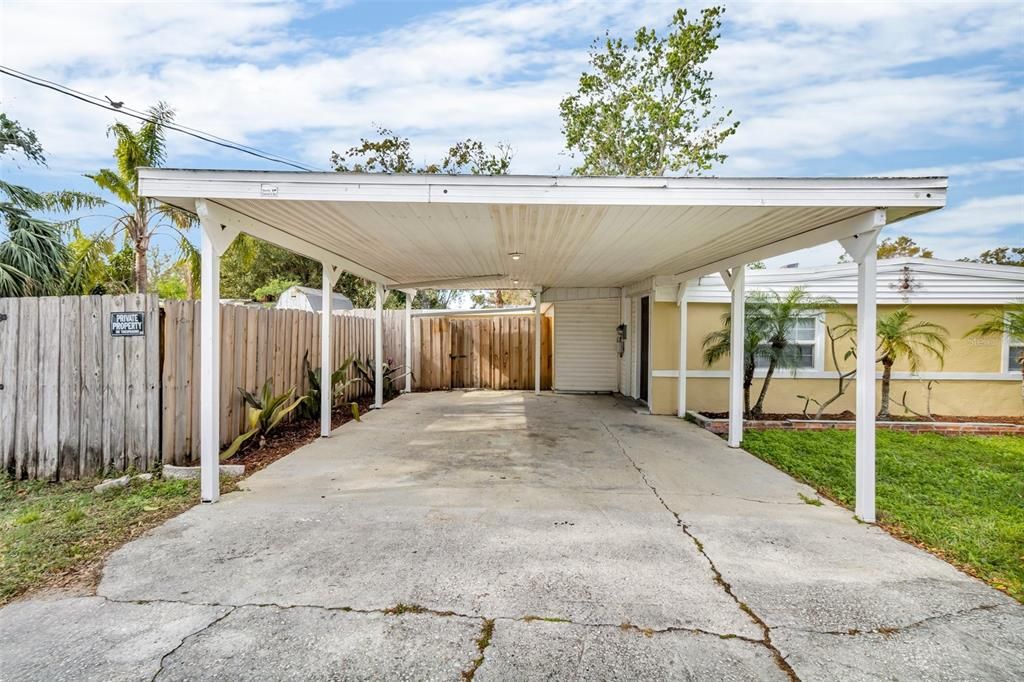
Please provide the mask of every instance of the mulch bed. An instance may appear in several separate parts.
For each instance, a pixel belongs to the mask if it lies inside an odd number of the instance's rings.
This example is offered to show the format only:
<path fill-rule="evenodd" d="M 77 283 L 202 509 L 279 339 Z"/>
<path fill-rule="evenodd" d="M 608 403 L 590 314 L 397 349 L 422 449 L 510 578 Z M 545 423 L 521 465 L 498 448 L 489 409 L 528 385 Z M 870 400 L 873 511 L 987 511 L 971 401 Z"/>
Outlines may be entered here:
<path fill-rule="evenodd" d="M 1024 425 L 1024 416 L 975 416 L 933 415 L 933 421 L 937 422 L 958 423 L 984 423 L 1015 424 Z M 806 416 L 800 413 L 764 413 L 756 420 L 761 421 L 781 421 L 814 419 L 813 414 Z M 845 411 L 840 413 L 823 414 L 820 420 L 839 421 L 855 421 L 856 417 L 852 411 Z M 892 415 L 884 421 L 905 422 L 917 422 L 926 423 L 932 420 L 911 415 Z M 700 411 L 699 414 L 710 419 L 725 419 L 729 417 L 728 412 L 720 412 Z"/>
<path fill-rule="evenodd" d="M 225 464 L 241 464 L 245 466 L 245 476 L 249 475 L 264 468 L 272 463 L 320 437 L 320 419 L 308 419 L 293 422 L 279 426 L 271 435 L 263 448 L 258 448 L 256 442 L 247 446 L 230 458 L 221 462 Z M 336 408 L 332 413 L 332 430 L 337 428 L 353 419 L 349 405 Z M 358 400 L 360 414 L 364 415 L 368 413 L 372 404 L 372 397 Z"/>

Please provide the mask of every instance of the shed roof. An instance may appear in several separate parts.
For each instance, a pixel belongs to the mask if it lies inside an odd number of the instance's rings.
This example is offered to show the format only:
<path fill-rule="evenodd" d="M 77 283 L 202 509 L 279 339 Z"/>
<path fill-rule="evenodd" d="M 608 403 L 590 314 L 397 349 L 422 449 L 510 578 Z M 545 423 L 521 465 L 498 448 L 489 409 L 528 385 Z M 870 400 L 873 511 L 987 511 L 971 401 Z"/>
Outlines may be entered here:
<path fill-rule="evenodd" d="M 878 225 L 876 209 L 885 209 L 885 222 L 893 222 L 944 206 L 947 178 L 665 178 L 403 175 L 161 169 L 141 169 L 140 193 L 192 211 L 202 198 L 220 222 L 267 240 L 395 288 L 525 288 L 623 286 L 659 275 L 687 279 L 735 265 L 870 231 Z"/>
<path fill-rule="evenodd" d="M 302 296 L 307 300 L 311 309 L 317 311 L 322 309 L 323 301 L 322 290 L 298 285 L 295 285 L 282 292 L 278 298 L 277 307 L 284 307 L 282 301 L 286 301 L 288 297 L 293 297 Z M 352 301 L 343 294 L 335 292 L 332 296 L 332 309 L 336 311 L 341 310 L 354 309 Z"/>

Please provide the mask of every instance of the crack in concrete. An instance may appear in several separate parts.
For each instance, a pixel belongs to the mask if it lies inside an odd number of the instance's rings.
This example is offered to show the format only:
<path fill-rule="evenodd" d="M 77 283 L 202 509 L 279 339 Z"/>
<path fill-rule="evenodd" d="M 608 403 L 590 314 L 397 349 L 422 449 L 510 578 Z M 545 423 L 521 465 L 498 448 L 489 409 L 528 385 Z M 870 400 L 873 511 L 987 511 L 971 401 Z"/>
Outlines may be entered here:
<path fill-rule="evenodd" d="M 164 670 L 165 663 L 168 657 L 172 655 L 184 646 L 187 641 L 201 634 L 219 623 L 232 614 L 238 608 L 233 606 L 227 606 L 221 605 L 222 608 L 229 608 L 226 612 L 214 619 L 208 624 L 185 636 L 181 640 L 174 648 L 162 655 L 159 661 L 158 668 L 152 677 L 150 682 L 155 682 L 160 675 Z"/>
<path fill-rule="evenodd" d="M 1003 604 L 986 604 L 952 612 L 933 615 L 901 626 L 881 626 L 866 630 L 851 628 L 847 630 L 819 630 L 786 626 L 780 626 L 775 629 L 833 636 L 860 636 L 878 634 L 886 637 L 919 627 L 934 621 L 952 619 L 975 612 L 991 610 L 1003 606 Z"/>
<path fill-rule="evenodd" d="M 102 600 L 112 603 L 127 604 L 177 604 L 182 605 L 227 608 L 232 611 L 243 608 L 310 609 L 366 615 L 374 615 L 399 616 L 409 614 L 422 614 L 438 617 L 457 617 L 471 620 L 521 622 L 525 623 L 544 622 L 599 629 L 608 628 L 635 630 L 644 634 L 656 634 L 683 633 L 715 637 L 721 639 L 735 639 L 754 644 L 763 645 L 763 640 L 757 639 L 734 633 L 726 633 L 684 626 L 648 627 L 627 623 L 585 622 L 558 616 L 548 616 L 532 615 L 518 616 L 471 614 L 462 613 L 450 610 L 438 610 L 415 605 L 400 603 L 393 607 L 373 609 L 363 609 L 346 606 L 326 606 L 311 604 L 282 604 L 271 602 L 258 602 L 235 604 L 227 604 L 216 602 L 197 602 L 181 600 L 157 599 L 143 599 L 121 600 L 99 595 Z"/>
<path fill-rule="evenodd" d="M 469 668 L 461 673 L 462 679 L 468 681 L 473 680 L 476 673 L 483 664 L 485 660 L 486 650 L 490 645 L 492 640 L 495 624 L 495 619 L 485 619 L 481 627 L 480 635 L 475 641 L 479 656 L 474 660 Z"/>
<path fill-rule="evenodd" d="M 769 626 L 751 607 L 737 597 L 729 583 L 725 580 L 712 559 L 707 553 L 702 542 L 693 534 L 677 512 L 671 508 L 648 478 L 646 473 L 629 454 L 620 439 L 603 420 L 597 419 L 615 442 L 623 456 L 637 472 L 643 482 L 666 510 L 675 518 L 676 524 L 695 545 L 698 551 L 707 562 L 714 576 L 715 581 L 762 632 L 762 640 L 755 640 L 770 651 L 777 666 L 794 682 L 799 682 L 799 677 L 780 651 L 772 642 Z"/>
<path fill-rule="evenodd" d="M 111 603 L 132 604 L 176 604 L 193 606 L 217 607 L 234 609 L 245 608 L 275 608 L 283 610 L 294 609 L 311 609 L 368 615 L 379 614 L 389 616 L 398 616 L 408 614 L 424 614 L 439 617 L 458 617 L 475 620 L 486 620 L 485 616 L 474 614 L 466 614 L 448 610 L 438 610 L 411 604 L 399 603 L 392 607 L 371 609 L 365 609 L 347 606 L 327 606 L 315 604 L 283 604 L 272 602 L 249 602 L 237 604 L 167 599 L 117 599 L 101 595 L 96 595 L 100 598 Z"/>

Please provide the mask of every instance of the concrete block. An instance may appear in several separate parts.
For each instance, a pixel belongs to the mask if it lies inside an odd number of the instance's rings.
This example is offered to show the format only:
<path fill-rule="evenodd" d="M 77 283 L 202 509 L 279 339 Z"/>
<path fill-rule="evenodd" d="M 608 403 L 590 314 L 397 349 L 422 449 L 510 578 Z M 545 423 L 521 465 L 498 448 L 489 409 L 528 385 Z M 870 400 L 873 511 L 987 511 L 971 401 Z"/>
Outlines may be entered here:
<path fill-rule="evenodd" d="M 98 493 L 104 493 L 110 490 L 127 487 L 131 478 L 127 475 L 120 477 L 106 480 L 94 486 L 94 491 Z"/>
<path fill-rule="evenodd" d="M 169 465 L 164 465 L 162 469 L 162 478 L 170 480 L 198 480 L 200 476 L 201 467 L 185 467 Z M 245 466 L 240 464 L 228 465 L 222 464 L 219 468 L 220 477 L 237 478 L 243 476 L 245 472 Z"/>

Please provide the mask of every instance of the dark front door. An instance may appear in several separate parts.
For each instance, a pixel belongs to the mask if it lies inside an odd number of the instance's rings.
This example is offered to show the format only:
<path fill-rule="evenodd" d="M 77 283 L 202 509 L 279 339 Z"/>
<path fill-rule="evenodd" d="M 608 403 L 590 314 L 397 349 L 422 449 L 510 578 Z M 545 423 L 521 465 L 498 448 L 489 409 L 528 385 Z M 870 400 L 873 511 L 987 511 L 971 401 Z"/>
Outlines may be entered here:
<path fill-rule="evenodd" d="M 650 324 L 650 298 L 646 296 L 640 299 L 639 340 L 640 373 L 639 382 L 639 398 L 649 405 L 649 374 Z"/>

